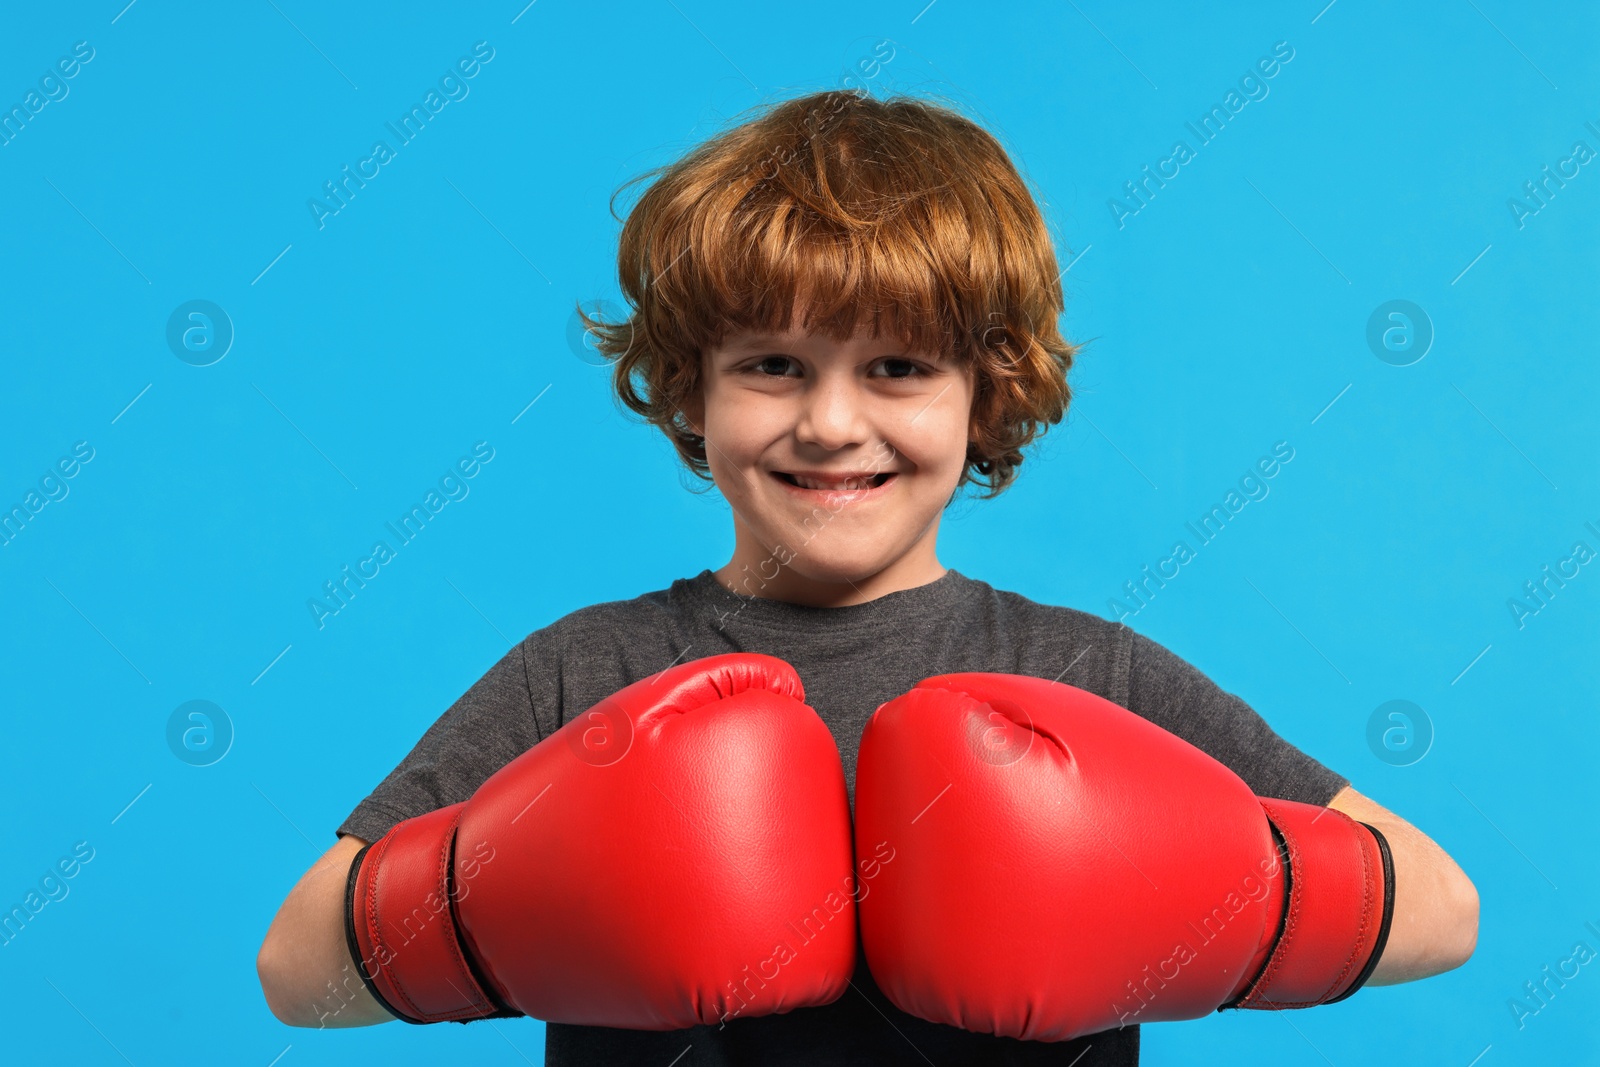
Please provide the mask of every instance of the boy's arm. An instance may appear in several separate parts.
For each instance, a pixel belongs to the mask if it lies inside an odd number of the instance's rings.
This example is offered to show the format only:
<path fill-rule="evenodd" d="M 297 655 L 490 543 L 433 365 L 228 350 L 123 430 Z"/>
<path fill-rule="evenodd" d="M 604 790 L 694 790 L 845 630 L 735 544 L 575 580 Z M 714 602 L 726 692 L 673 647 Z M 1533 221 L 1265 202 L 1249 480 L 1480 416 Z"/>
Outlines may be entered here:
<path fill-rule="evenodd" d="M 368 840 L 377 840 L 398 822 L 467 799 L 488 777 L 557 728 L 563 642 L 554 623 L 513 646 L 429 727 L 407 756 L 340 825 L 341 839 L 309 868 L 283 902 L 257 954 L 257 972 L 272 1014 L 289 1025 L 330 1028 L 368 1025 L 395 1019 L 367 990 L 348 948 L 344 914 L 349 869 L 355 856 Z"/>
<path fill-rule="evenodd" d="M 344 836 L 315 862 L 289 893 L 270 926 L 257 957 L 257 971 L 268 1005 L 275 1016 L 285 1024 L 307 1027 L 351 1027 L 391 1021 L 394 1017 L 374 1000 L 357 972 L 347 944 L 344 920 L 346 885 L 351 861 L 366 842 L 352 835 Z"/>
<path fill-rule="evenodd" d="M 1383 954 L 1366 985 L 1385 985 L 1421 979 L 1463 965 L 1476 948 L 1479 903 L 1476 888 L 1458 865 L 1433 841 L 1409 823 L 1346 785 L 1325 805 L 1378 828 L 1389 842 L 1395 878 L 1395 898 L 1390 932 Z"/>
<path fill-rule="evenodd" d="M 1477 941 L 1478 894 L 1469 879 L 1445 852 L 1419 830 L 1350 787 L 1348 781 L 1280 737 L 1251 707 L 1160 644 L 1129 630 L 1129 708 L 1209 753 L 1245 779 L 1259 796 L 1283 798 L 1335 808 L 1350 817 L 1377 827 L 1389 843 L 1396 879 L 1395 902 L 1388 942 L 1368 985 L 1392 984 L 1422 978 L 1458 967 L 1471 956 Z"/>

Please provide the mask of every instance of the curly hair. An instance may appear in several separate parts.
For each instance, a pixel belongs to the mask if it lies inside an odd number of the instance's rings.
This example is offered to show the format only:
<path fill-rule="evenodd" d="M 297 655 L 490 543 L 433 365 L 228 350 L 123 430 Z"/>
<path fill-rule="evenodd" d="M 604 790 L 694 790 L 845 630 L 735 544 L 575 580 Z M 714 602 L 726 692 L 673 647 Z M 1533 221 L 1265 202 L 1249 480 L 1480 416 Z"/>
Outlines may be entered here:
<path fill-rule="evenodd" d="M 577 310 L 596 350 L 612 363 L 612 386 L 619 401 L 666 433 L 689 470 L 710 482 L 704 441 L 686 422 L 681 408 L 701 389 L 702 355 L 732 331 L 785 332 L 799 296 L 806 307 L 804 328 L 844 343 L 866 322 L 914 350 L 949 354 L 976 369 L 967 458 L 960 484 L 985 484 L 992 498 L 1014 481 L 1026 445 L 1063 418 L 1071 396 L 1066 377 L 1077 349 L 1057 329 L 1064 302 L 1055 252 L 1036 201 L 996 138 L 952 109 L 912 97 L 874 98 L 859 90 L 828 90 L 765 106 L 762 113 L 696 146 L 679 160 L 630 179 L 611 200 L 635 183 L 660 175 L 629 213 L 619 237 L 618 271 L 621 290 L 633 310 L 625 320 L 609 323 Z"/>

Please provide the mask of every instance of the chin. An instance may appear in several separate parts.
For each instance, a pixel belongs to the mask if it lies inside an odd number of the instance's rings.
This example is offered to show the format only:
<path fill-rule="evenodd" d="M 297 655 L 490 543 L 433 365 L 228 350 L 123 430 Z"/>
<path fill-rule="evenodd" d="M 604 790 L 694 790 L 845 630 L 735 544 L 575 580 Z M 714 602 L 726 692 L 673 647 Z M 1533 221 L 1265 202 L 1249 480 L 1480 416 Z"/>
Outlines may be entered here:
<path fill-rule="evenodd" d="M 785 567 L 793 574 L 814 582 L 842 585 L 860 583 L 884 570 L 895 557 L 884 558 L 881 545 L 859 552 L 814 551 L 800 550 Z"/>

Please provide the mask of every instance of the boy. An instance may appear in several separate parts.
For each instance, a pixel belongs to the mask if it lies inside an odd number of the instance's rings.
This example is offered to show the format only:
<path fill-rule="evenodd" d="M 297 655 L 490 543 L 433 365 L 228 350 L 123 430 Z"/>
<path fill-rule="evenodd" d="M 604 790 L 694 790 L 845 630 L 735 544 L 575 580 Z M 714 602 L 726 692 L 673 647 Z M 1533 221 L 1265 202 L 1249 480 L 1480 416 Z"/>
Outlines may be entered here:
<path fill-rule="evenodd" d="M 1073 348 L 1056 330 L 1063 304 L 1056 259 L 1036 203 L 999 144 L 981 128 L 951 111 L 916 100 L 827 91 L 783 103 L 702 145 L 666 170 L 629 215 L 619 242 L 620 283 L 634 313 L 625 323 L 591 323 L 623 403 L 664 431 L 690 469 L 713 480 L 733 510 L 736 546 L 730 562 L 652 593 L 578 610 L 527 636 L 458 700 L 339 829 L 340 839 L 289 894 L 257 960 L 270 1007 L 292 1025 L 358 1026 L 391 1018 L 356 977 L 344 933 L 345 886 L 353 855 L 402 821 L 467 799 L 492 773 L 610 694 L 679 662 L 730 652 L 764 652 L 792 664 L 838 745 L 852 798 L 860 733 L 874 709 L 932 674 L 987 670 L 1056 680 L 1107 698 L 1195 745 L 1233 770 L 1259 795 L 1333 807 L 1382 830 L 1392 851 L 1395 880 L 1393 926 L 1371 985 L 1413 980 L 1461 965 L 1476 945 L 1477 895 L 1470 881 L 1432 841 L 1281 738 L 1253 710 L 1166 649 L 1120 625 L 1071 609 L 1040 604 L 940 566 L 935 550 L 940 514 L 969 481 L 997 494 L 1014 480 L 1025 446 L 1065 413 Z M 1128 1064 L 1137 1062 L 1137 1025 L 1056 1043 L 1018 1041 L 927 1022 L 893 1007 L 860 960 L 848 991 L 833 1004 L 677 1031 L 548 1025 L 547 1064 L 926 1063 Z"/>

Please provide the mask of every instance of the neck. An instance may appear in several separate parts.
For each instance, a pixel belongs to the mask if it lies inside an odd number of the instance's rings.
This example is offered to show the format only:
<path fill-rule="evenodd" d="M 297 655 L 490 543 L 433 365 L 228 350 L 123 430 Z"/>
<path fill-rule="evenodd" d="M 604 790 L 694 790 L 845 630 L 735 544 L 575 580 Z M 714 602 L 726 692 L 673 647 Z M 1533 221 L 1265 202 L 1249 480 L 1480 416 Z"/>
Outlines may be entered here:
<path fill-rule="evenodd" d="M 728 563 L 713 573 L 723 587 L 745 597 L 759 597 L 813 607 L 843 607 L 866 603 L 891 593 L 928 584 L 944 576 L 948 571 L 939 562 L 933 550 L 933 540 L 928 538 L 925 549 L 922 544 L 876 572 L 866 573 L 844 573 L 833 571 L 803 573 L 796 566 L 805 566 L 806 560 L 797 556 L 784 565 L 779 563 L 780 555 L 766 551 L 745 552 L 742 546 Z"/>

